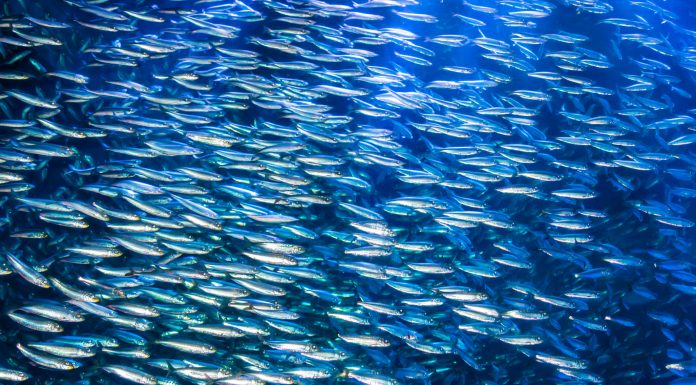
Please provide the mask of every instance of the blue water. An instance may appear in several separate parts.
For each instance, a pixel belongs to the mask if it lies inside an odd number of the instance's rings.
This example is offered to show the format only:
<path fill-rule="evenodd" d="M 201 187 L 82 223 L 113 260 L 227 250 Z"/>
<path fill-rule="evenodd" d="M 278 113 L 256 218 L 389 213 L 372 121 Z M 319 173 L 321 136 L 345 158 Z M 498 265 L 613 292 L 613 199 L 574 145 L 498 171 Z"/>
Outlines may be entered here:
<path fill-rule="evenodd" d="M 694 261 L 696 106 L 693 101 L 696 66 L 696 6 L 687 1 L 371 1 L 367 3 L 304 1 L 10 2 L 4 3 L 0 25 L 0 232 L 3 248 L 0 260 L 0 383 L 16 369 L 33 384 L 274 384 L 696 384 L 694 325 Z M 200 332 L 208 325 L 236 335 L 227 339 Z M 162 343 L 172 339 L 192 345 L 176 349 Z M 75 340 L 92 345 L 74 356 Z M 79 317 L 76 323 L 62 320 L 55 312 Z M 50 279 L 44 289 L 36 277 Z M 203 345 L 211 354 L 195 353 Z"/>

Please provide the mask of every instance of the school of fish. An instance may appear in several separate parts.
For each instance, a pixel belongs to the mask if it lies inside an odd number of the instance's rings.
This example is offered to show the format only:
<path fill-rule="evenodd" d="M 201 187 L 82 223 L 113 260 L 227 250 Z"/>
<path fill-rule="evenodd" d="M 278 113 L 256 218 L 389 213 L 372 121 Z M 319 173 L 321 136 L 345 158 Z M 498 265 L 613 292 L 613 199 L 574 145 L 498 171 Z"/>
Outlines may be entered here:
<path fill-rule="evenodd" d="M 10 0 L 0 3 L 0 211 L 0 381 L 45 384 L 354 384 L 377 385 L 414 384 L 696 384 L 696 243 L 696 103 L 696 6 L 686 1 L 632 0 L 161 0 Z"/>

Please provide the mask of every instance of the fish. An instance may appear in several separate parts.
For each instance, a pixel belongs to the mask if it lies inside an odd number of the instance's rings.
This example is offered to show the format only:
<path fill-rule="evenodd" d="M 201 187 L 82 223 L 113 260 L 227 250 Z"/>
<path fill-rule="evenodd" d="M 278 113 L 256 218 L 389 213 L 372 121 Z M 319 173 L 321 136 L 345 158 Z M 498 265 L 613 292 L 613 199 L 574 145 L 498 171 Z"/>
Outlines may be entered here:
<path fill-rule="evenodd" d="M 696 294 L 693 255 L 696 225 L 694 72 L 696 68 L 692 6 L 681 1 L 576 0 L 522 1 L 319 0 L 151 1 L 7 1 L 0 13 L 0 238 L 0 294 L 3 322 L 0 381 L 48 383 L 221 384 L 306 384 L 315 383 L 395 384 L 694 383 L 693 307 Z"/>

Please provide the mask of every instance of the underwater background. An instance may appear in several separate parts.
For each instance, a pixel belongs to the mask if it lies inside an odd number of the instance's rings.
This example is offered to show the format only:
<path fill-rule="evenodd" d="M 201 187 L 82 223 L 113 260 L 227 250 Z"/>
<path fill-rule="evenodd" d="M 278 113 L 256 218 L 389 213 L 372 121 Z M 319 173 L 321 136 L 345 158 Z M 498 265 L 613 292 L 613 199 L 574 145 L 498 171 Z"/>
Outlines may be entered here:
<path fill-rule="evenodd" d="M 696 384 L 696 283 L 695 262 L 696 180 L 696 3 L 685 0 L 457 0 L 264 1 L 6 0 L 0 4 L 0 382 L 38 384 L 443 384 Z"/>

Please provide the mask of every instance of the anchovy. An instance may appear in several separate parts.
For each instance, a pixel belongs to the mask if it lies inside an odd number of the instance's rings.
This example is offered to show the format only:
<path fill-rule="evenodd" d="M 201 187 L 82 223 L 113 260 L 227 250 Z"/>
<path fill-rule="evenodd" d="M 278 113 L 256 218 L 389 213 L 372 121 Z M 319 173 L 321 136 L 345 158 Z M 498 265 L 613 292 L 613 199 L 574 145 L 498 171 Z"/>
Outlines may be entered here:
<path fill-rule="evenodd" d="M 317 383 L 394 384 L 692 383 L 695 376 L 693 318 L 696 283 L 694 271 L 696 109 L 693 105 L 696 48 L 690 2 L 578 0 L 544 1 L 291 0 L 158 2 L 7 0 L 0 17 L 0 81 L 0 229 L 4 250 L 0 262 L 0 296 L 7 322 L 3 324 L 0 380 L 44 383 L 231 384 L 304 384 Z"/>

